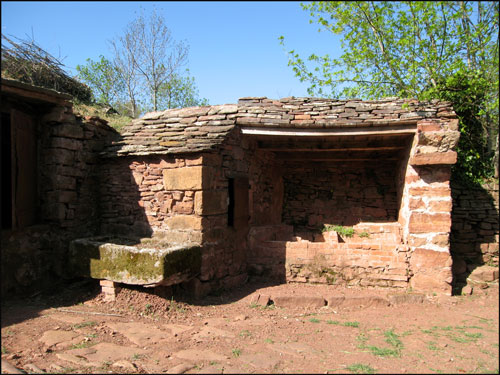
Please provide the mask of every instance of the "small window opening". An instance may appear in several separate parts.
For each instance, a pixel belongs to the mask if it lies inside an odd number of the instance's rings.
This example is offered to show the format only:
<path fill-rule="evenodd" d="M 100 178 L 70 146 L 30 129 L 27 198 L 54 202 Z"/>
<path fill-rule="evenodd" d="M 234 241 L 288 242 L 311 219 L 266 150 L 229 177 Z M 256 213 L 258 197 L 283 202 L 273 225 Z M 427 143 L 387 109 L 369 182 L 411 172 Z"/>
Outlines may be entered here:
<path fill-rule="evenodd" d="M 234 216 L 235 204 L 234 183 L 234 179 L 229 177 L 228 182 L 228 201 L 229 199 L 228 206 L 228 226 L 230 227 L 234 227 Z"/>

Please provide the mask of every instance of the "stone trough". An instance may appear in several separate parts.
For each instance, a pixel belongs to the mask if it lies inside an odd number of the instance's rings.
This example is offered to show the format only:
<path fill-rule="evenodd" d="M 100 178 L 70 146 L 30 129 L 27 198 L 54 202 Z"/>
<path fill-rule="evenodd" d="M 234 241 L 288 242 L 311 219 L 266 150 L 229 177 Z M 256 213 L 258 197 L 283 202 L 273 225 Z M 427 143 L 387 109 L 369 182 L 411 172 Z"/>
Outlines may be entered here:
<path fill-rule="evenodd" d="M 148 287 L 173 285 L 187 281 L 199 274 L 201 263 L 201 247 L 196 244 L 175 245 L 149 238 L 137 239 L 120 237 L 101 236 L 74 240 L 70 244 L 70 267 L 75 275 L 126 284 L 137 285 Z"/>

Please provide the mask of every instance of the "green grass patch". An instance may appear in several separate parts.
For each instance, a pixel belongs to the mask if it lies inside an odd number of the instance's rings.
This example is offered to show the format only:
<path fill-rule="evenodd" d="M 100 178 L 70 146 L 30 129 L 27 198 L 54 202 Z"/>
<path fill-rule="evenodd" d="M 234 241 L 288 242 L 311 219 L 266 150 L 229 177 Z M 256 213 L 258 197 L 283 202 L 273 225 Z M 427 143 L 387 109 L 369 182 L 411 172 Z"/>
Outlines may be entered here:
<path fill-rule="evenodd" d="M 386 342 L 388 343 L 395 348 L 399 350 L 400 350 L 403 348 L 403 344 L 396 333 L 394 333 L 393 329 L 389 330 L 384 332 L 384 336 L 386 337 Z"/>
<path fill-rule="evenodd" d="M 392 329 L 384 332 L 385 340 L 391 347 L 385 348 L 372 345 L 366 345 L 368 338 L 364 333 L 358 335 L 356 339 L 359 341 L 358 348 L 362 349 L 366 349 L 376 356 L 383 357 L 400 357 L 403 344 L 396 333 Z"/>
<path fill-rule="evenodd" d="M 375 346 L 370 345 L 365 347 L 365 348 L 369 350 L 373 355 L 381 357 L 399 357 L 401 352 L 397 349 L 387 348 L 382 348 Z"/>
<path fill-rule="evenodd" d="M 436 351 L 440 350 L 442 349 L 438 347 L 436 342 L 432 341 L 428 341 L 430 342 L 427 342 L 427 347 L 429 350 Z"/>
<path fill-rule="evenodd" d="M 479 333 L 474 333 L 464 332 L 464 335 L 467 337 L 472 338 L 474 339 L 481 338 L 483 337 L 482 333 L 478 332 Z"/>
<path fill-rule="evenodd" d="M 327 320 L 326 323 L 328 324 L 335 325 L 339 325 L 340 323 L 339 321 L 333 320 Z"/>
<path fill-rule="evenodd" d="M 359 322 L 355 321 L 351 321 L 353 322 L 345 322 L 341 325 L 348 327 L 357 327 L 355 328 L 359 327 Z"/>
<path fill-rule="evenodd" d="M 308 322 L 316 323 L 320 323 L 320 320 L 316 318 L 312 318 L 308 320 L 310 321 Z"/>
<path fill-rule="evenodd" d="M 74 330 L 75 329 L 78 329 L 87 327 L 91 327 L 97 325 L 97 322 L 93 321 L 87 321 L 89 322 L 84 322 L 77 324 L 73 325 Z"/>
<path fill-rule="evenodd" d="M 108 125 L 112 127 L 119 132 L 121 131 L 124 126 L 132 122 L 132 118 L 118 114 L 112 113 L 106 113 L 106 109 L 102 105 L 96 104 L 93 105 L 80 103 L 73 103 L 73 112 L 78 115 L 83 116 L 97 116 L 102 119 L 108 121 Z"/>
<path fill-rule="evenodd" d="M 346 367 L 346 369 L 354 373 L 363 374 L 372 374 L 376 373 L 376 370 L 370 366 L 359 363 L 355 363 Z"/>
<path fill-rule="evenodd" d="M 234 348 L 233 350 L 232 348 L 232 355 L 236 358 L 240 356 L 242 351 L 240 351 L 242 350 L 238 348 Z"/>
<path fill-rule="evenodd" d="M 359 325 L 360 323 L 356 321 L 349 322 L 342 322 L 335 320 L 327 320 L 326 323 L 332 325 L 341 325 L 347 327 L 359 327 Z"/>

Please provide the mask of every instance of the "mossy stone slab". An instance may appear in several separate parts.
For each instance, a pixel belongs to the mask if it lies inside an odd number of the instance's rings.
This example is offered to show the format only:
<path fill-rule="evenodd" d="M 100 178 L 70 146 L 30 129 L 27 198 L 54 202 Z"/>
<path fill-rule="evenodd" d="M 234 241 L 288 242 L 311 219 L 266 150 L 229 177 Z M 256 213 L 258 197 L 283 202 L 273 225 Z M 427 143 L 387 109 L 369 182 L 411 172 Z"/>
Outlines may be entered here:
<path fill-rule="evenodd" d="M 99 279 L 103 279 L 126 284 L 149 286 L 164 285 L 171 285 L 188 280 L 199 273 L 201 264 L 201 246 L 194 244 L 178 245 L 169 247 L 164 245 L 143 247 L 140 242 L 130 239 L 103 237 L 76 239 L 70 243 L 69 262 L 72 272 L 77 275 Z"/>

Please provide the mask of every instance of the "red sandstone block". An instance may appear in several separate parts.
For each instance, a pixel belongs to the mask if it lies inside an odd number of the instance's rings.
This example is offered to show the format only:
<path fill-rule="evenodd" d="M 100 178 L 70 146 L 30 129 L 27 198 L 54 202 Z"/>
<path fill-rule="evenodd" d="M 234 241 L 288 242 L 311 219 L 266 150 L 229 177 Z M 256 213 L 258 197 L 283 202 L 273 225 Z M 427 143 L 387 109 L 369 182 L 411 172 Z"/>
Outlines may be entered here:
<path fill-rule="evenodd" d="M 407 275 L 407 269 L 406 264 L 405 264 L 400 267 L 395 268 L 393 263 L 387 268 L 386 272 L 387 274 L 396 275 Z"/>
<path fill-rule="evenodd" d="M 379 256 L 378 259 L 383 262 L 390 262 L 394 259 L 390 256 Z"/>
<path fill-rule="evenodd" d="M 324 298 L 319 296 L 272 296 L 271 298 L 274 303 L 277 307 L 285 307 L 289 308 L 306 307 L 321 307 L 325 306 L 326 302 Z"/>
<path fill-rule="evenodd" d="M 112 288 L 116 286 L 114 285 L 118 285 L 114 282 L 109 280 L 100 280 L 100 285 L 101 287 L 105 287 Z"/>
<path fill-rule="evenodd" d="M 425 209 L 426 207 L 425 203 L 424 202 L 421 198 L 412 198 L 414 197 L 410 198 L 409 207 L 412 210 L 421 209 Z"/>
<path fill-rule="evenodd" d="M 423 269 L 427 270 L 432 269 L 441 269 L 447 267 L 451 267 L 452 263 L 451 255 L 447 252 L 440 252 L 422 248 L 418 248 L 414 250 L 410 260 L 410 264 L 413 269 Z"/>
<path fill-rule="evenodd" d="M 294 125 L 310 125 L 314 124 L 315 121 L 313 120 L 291 120 L 291 124 Z"/>
<path fill-rule="evenodd" d="M 432 212 L 451 212 L 452 208 L 452 203 L 451 199 L 449 200 L 444 200 L 446 201 L 441 200 L 437 201 L 430 201 L 429 204 L 429 210 Z"/>
<path fill-rule="evenodd" d="M 354 297 L 346 298 L 342 303 L 342 307 L 360 308 L 364 307 L 387 306 L 389 305 L 389 301 L 384 298 L 375 296 L 369 296 L 365 297 Z"/>
<path fill-rule="evenodd" d="M 444 186 L 436 187 L 428 186 L 426 187 L 413 187 L 409 189 L 409 195 L 413 197 L 416 196 L 442 197 L 447 197 L 451 195 L 451 190 L 448 186 Z"/>
<path fill-rule="evenodd" d="M 451 227 L 451 217 L 450 213 L 439 213 L 431 214 L 416 212 L 412 212 L 410 217 L 409 224 L 409 231 L 412 233 L 444 232 L 449 232 Z"/>
<path fill-rule="evenodd" d="M 419 122 L 417 125 L 417 130 L 421 132 L 441 131 L 442 131 L 442 129 L 439 123 L 432 122 L 426 121 L 428 122 Z"/>
<path fill-rule="evenodd" d="M 359 249 L 352 249 L 354 250 L 350 250 L 349 254 L 356 255 L 365 255 L 366 253 L 367 252 Z"/>
<path fill-rule="evenodd" d="M 438 152 L 422 154 L 417 154 L 413 155 L 410 159 L 409 164 L 414 165 L 432 165 L 451 164 L 455 164 L 457 160 L 457 153 L 454 151 L 448 151 L 443 153 L 442 152 Z"/>
<path fill-rule="evenodd" d="M 296 114 L 294 117 L 295 120 L 307 120 L 311 119 L 311 116 L 310 115 L 302 114 Z"/>
<path fill-rule="evenodd" d="M 369 255 L 370 257 L 383 256 L 387 255 L 387 252 L 385 251 L 377 250 L 373 250 L 369 252 Z"/>

